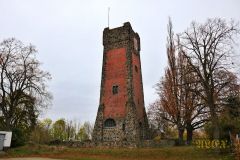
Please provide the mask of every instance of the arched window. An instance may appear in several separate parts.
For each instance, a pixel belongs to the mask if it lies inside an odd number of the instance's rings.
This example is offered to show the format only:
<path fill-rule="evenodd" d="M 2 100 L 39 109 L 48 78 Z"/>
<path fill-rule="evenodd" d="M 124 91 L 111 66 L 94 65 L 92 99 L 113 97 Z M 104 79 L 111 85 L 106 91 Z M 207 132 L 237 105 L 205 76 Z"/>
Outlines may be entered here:
<path fill-rule="evenodd" d="M 106 120 L 105 119 L 104 126 L 105 127 L 115 127 L 116 125 L 115 121 L 113 121 L 115 120 L 110 118 Z"/>

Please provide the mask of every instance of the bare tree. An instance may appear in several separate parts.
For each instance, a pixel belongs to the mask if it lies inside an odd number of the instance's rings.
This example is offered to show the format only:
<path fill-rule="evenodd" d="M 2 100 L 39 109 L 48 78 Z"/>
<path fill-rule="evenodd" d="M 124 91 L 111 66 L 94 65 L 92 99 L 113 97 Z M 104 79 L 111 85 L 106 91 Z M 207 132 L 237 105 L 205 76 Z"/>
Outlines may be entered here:
<path fill-rule="evenodd" d="M 181 106 L 183 119 L 186 131 L 187 131 L 187 143 L 191 143 L 194 130 L 199 128 L 203 126 L 203 125 L 206 121 L 207 120 L 205 114 L 206 114 L 205 107 L 201 102 L 201 100 L 199 96 L 194 92 L 192 91 L 199 89 L 199 86 L 195 75 L 191 70 L 191 66 L 189 65 L 187 60 L 183 53 L 181 48 L 179 48 L 178 51 L 178 58 L 177 56 L 178 62 L 179 86 L 178 86 L 180 91 L 179 94 L 179 99 Z M 179 38 L 178 37 L 177 46 L 180 42 Z"/>
<path fill-rule="evenodd" d="M 230 82 L 226 79 L 220 80 L 218 76 L 220 72 L 229 71 L 233 65 L 230 60 L 233 53 L 234 36 L 240 33 L 239 32 L 238 26 L 234 21 L 228 22 L 222 19 L 216 18 L 214 19 L 208 19 L 206 23 L 202 24 L 198 24 L 194 21 L 191 25 L 187 30 L 180 35 L 181 41 L 181 47 L 183 48 L 184 52 L 183 52 L 189 63 L 193 71 L 196 75 L 198 79 L 201 86 L 202 91 L 196 90 L 197 94 L 202 97 L 201 98 L 209 109 L 210 113 L 211 121 L 214 127 L 213 138 L 219 138 L 218 112 L 220 108 L 219 103 L 219 95 Z"/>
<path fill-rule="evenodd" d="M 84 122 L 83 126 L 87 135 L 88 135 L 88 139 L 92 139 L 93 126 L 94 125 L 89 122 L 90 121 L 85 121 L 87 122 Z"/>
<path fill-rule="evenodd" d="M 74 140 L 75 139 L 76 131 L 76 123 L 75 125 L 73 120 L 67 120 L 66 123 L 65 131 L 66 133 L 66 140 Z"/>
<path fill-rule="evenodd" d="M 151 136 L 150 137 L 154 138 L 155 136 L 159 136 L 159 135 L 163 136 L 162 132 L 163 133 L 166 133 L 171 124 L 165 119 L 169 119 L 171 118 L 166 118 L 168 115 L 161 106 L 160 100 L 158 98 L 156 101 L 152 103 L 148 106 L 148 110 L 147 114 L 149 122 L 151 134 L 150 134 Z"/>
<path fill-rule="evenodd" d="M 24 125 L 26 127 L 32 126 L 36 121 L 38 115 L 42 108 L 47 107 L 50 101 L 51 97 L 47 90 L 46 81 L 51 78 L 49 73 L 44 71 L 40 69 L 40 62 L 36 59 L 36 55 L 37 51 L 33 45 L 25 45 L 21 42 L 13 38 L 2 41 L 0 45 L 0 97 L 0 110 L 2 114 L 0 116 L 2 120 L 0 123 L 1 128 L 9 130 L 20 125 Z"/>

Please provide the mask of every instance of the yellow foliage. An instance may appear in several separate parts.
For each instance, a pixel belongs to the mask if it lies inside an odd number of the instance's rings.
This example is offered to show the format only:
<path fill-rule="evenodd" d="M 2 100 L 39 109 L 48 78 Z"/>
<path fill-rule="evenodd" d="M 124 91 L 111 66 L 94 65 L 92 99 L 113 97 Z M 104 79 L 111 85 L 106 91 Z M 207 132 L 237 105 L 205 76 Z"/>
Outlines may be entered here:
<path fill-rule="evenodd" d="M 153 138 L 155 139 L 152 140 L 159 142 L 160 142 L 161 138 L 161 136 L 159 135 Z"/>
<path fill-rule="evenodd" d="M 234 145 L 235 149 L 234 148 L 235 154 L 235 158 L 236 160 L 240 160 L 240 140 L 239 139 L 235 139 L 234 141 Z"/>

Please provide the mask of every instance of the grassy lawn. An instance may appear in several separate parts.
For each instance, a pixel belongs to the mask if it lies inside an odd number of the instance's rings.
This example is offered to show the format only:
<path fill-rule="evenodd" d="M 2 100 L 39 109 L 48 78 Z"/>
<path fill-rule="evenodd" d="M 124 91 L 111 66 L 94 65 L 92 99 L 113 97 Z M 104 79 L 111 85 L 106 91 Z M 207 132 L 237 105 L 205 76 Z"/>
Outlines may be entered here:
<path fill-rule="evenodd" d="M 56 158 L 74 160 L 231 160 L 235 159 L 231 156 L 226 154 L 219 154 L 215 152 L 208 150 L 198 149 L 194 147 L 174 147 L 152 148 L 145 148 L 123 149 L 125 148 L 117 149 L 111 149 L 89 148 L 76 148 L 58 147 L 52 146 L 35 145 L 31 146 L 25 146 L 17 148 L 11 149 L 5 155 L 0 158 L 15 157 L 43 157 Z"/>

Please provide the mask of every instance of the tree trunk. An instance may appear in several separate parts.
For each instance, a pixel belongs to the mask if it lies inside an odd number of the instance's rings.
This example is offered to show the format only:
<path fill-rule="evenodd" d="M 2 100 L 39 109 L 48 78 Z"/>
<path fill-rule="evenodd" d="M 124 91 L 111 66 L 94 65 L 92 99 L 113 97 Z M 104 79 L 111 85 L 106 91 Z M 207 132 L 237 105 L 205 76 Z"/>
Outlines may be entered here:
<path fill-rule="evenodd" d="M 219 139 L 220 137 L 220 131 L 219 126 L 218 119 L 215 115 L 215 117 L 212 117 L 212 121 L 213 133 L 212 138 L 215 139 Z"/>
<path fill-rule="evenodd" d="M 213 129 L 212 136 L 210 136 L 214 139 L 219 139 L 220 137 L 219 125 L 218 120 L 218 115 L 217 115 L 214 103 L 213 103 L 208 106 L 211 106 L 210 110 L 211 112 L 211 120 Z"/>
<path fill-rule="evenodd" d="M 10 125 L 11 119 L 10 118 L 6 118 L 5 129 L 6 131 L 10 131 L 11 129 L 11 123 Z"/>
<path fill-rule="evenodd" d="M 211 119 L 212 125 L 213 129 L 212 127 L 213 131 L 212 134 L 212 138 L 215 140 L 219 140 L 220 138 L 220 131 L 218 118 L 216 112 L 215 112 L 210 116 L 212 116 Z M 216 148 L 215 151 L 216 153 L 220 154 L 220 148 Z"/>
<path fill-rule="evenodd" d="M 184 130 L 181 126 L 181 128 L 178 128 L 178 145 L 182 145 L 183 143 L 183 138 Z"/>
<path fill-rule="evenodd" d="M 193 127 L 192 126 L 188 126 L 187 129 L 187 144 L 191 144 L 192 140 L 193 132 Z"/>

